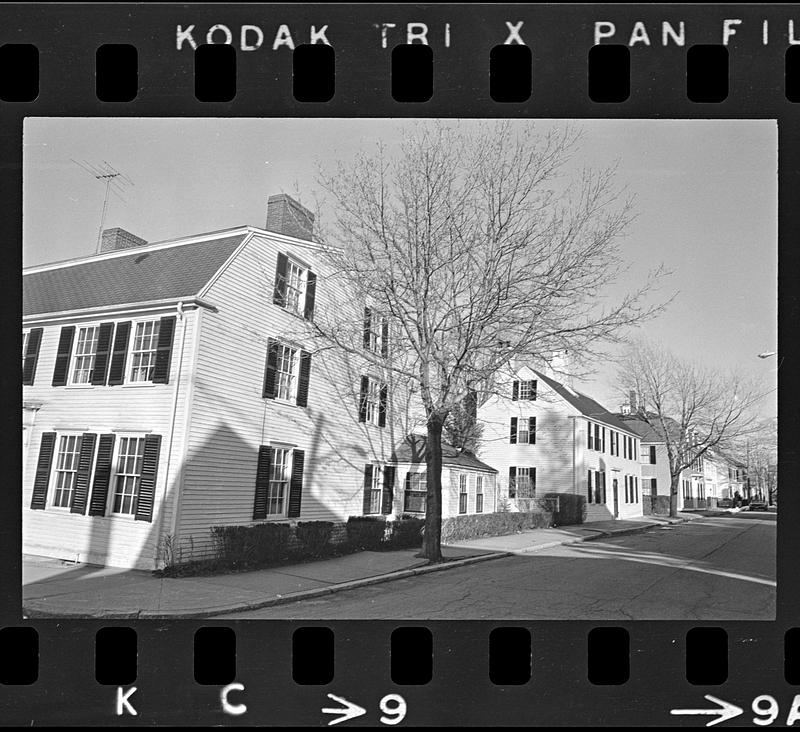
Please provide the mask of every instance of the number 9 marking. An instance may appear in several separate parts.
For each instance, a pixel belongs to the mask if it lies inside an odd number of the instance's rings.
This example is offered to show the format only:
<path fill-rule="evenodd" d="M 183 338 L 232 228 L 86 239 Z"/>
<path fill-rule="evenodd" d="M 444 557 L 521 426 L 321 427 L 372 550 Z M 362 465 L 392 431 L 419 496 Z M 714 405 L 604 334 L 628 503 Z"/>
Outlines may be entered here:
<path fill-rule="evenodd" d="M 762 716 L 753 718 L 753 721 L 756 725 L 765 726 L 772 724 L 779 714 L 779 708 L 776 699 L 770 695 L 760 695 L 753 700 L 751 706 L 754 713 Z"/>
<path fill-rule="evenodd" d="M 380 702 L 380 708 L 384 715 L 380 717 L 380 722 L 389 725 L 395 725 L 400 723 L 405 718 L 407 710 L 406 700 L 398 694 L 390 694 L 383 697 Z"/>

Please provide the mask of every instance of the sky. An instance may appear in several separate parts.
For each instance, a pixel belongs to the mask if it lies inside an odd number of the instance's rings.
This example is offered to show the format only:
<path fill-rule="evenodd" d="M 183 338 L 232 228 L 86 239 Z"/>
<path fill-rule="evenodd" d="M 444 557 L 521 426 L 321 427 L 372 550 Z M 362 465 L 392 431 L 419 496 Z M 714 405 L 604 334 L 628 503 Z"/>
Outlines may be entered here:
<path fill-rule="evenodd" d="M 583 131 L 582 145 L 571 166 L 599 168 L 617 164 L 617 182 L 634 195 L 636 217 L 620 247 L 631 267 L 622 280 L 609 285 L 609 295 L 627 292 L 661 263 L 673 272 L 656 298 L 678 292 L 667 311 L 641 328 L 643 336 L 660 342 L 681 357 L 692 358 L 712 368 L 752 375 L 767 393 L 758 412 L 765 417 L 776 416 L 777 357 L 759 359 L 756 354 L 777 350 L 777 126 L 775 120 L 580 120 L 573 123 Z M 318 170 L 382 143 L 392 149 L 410 119 L 228 119 L 26 118 L 24 130 L 23 199 L 23 266 L 93 255 L 97 242 L 106 187 L 77 163 L 99 166 L 105 161 L 130 179 L 121 198 L 109 197 L 104 228 L 119 226 L 151 242 L 250 224 L 264 227 L 267 196 L 285 191 L 312 207 L 318 191 Z M 593 377 L 574 384 L 613 410 L 620 404 L 612 364 L 602 361 Z M 532 125 L 544 131 L 565 121 L 516 120 L 515 125 Z M 470 120 L 451 123 L 471 126 Z"/>

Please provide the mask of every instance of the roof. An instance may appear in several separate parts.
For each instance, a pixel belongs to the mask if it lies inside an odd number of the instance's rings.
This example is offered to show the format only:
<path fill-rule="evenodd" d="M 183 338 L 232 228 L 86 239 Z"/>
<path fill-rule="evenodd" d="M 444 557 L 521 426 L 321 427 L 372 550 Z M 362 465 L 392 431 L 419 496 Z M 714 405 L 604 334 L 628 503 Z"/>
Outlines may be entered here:
<path fill-rule="evenodd" d="M 143 246 L 93 257 L 51 266 L 37 267 L 23 274 L 23 315 L 27 316 L 92 308 L 182 298 L 196 296 L 250 233 L 240 231 L 234 235 L 188 242 L 178 241 L 171 245 Z"/>
<path fill-rule="evenodd" d="M 390 461 L 397 463 L 406 463 L 419 464 L 425 462 L 426 437 L 422 435 L 410 434 L 393 451 Z M 459 449 L 442 441 L 442 465 L 475 469 L 495 473 L 499 472 L 480 460 L 473 454 Z"/>
<path fill-rule="evenodd" d="M 534 371 L 539 379 L 540 379 L 583 415 L 595 421 L 601 422 L 621 430 L 637 434 L 631 427 L 623 422 L 619 417 L 608 410 L 592 398 L 560 383 L 538 371 Z"/>

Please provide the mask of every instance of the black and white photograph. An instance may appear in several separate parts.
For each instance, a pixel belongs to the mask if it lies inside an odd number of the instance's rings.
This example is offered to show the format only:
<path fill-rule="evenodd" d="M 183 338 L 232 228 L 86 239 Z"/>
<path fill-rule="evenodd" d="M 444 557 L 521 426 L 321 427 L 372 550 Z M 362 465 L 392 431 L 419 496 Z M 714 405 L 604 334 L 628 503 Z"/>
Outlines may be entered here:
<path fill-rule="evenodd" d="M 685 621 L 774 620 L 776 611 L 778 348 L 778 126 L 774 120 L 27 117 L 23 133 L 22 512 L 22 613 L 25 618 L 124 618 Z"/>

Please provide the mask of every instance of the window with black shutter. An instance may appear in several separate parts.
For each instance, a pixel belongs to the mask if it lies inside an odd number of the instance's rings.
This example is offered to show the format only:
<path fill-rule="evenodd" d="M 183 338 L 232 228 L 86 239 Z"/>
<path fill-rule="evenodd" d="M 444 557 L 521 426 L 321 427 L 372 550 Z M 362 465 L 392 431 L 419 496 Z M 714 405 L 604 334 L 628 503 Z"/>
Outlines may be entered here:
<path fill-rule="evenodd" d="M 305 454 L 303 450 L 295 449 L 293 451 L 291 476 L 287 516 L 290 518 L 295 518 L 301 516 L 301 509 L 303 482 L 304 462 Z"/>
<path fill-rule="evenodd" d="M 592 482 L 593 472 L 592 470 L 588 470 L 587 486 L 588 494 L 588 503 L 594 503 L 594 498 Z"/>
<path fill-rule="evenodd" d="M 516 466 L 509 466 L 509 476 L 508 497 L 512 499 L 516 497 Z"/>
<path fill-rule="evenodd" d="M 91 473 L 94 456 L 97 435 L 93 433 L 84 433 L 81 438 L 81 445 L 75 481 L 74 493 L 71 508 L 71 513 L 85 514 L 87 506 L 90 480 Z"/>
<path fill-rule="evenodd" d="M 262 391 L 262 397 L 271 399 L 275 398 L 276 390 L 276 380 L 279 343 L 273 339 L 268 339 L 266 363 L 264 381 Z"/>
<path fill-rule="evenodd" d="M 91 380 L 92 385 L 105 385 L 107 376 L 107 372 L 111 356 L 112 340 L 114 329 L 114 323 L 100 323 L 98 334 L 97 346 Z"/>
<path fill-rule="evenodd" d="M 587 430 L 587 437 L 588 441 L 587 445 L 589 450 L 593 450 L 594 448 L 593 430 L 593 426 L 591 422 L 587 422 L 588 427 Z"/>
<path fill-rule="evenodd" d="M 360 382 L 359 409 L 359 422 L 367 422 L 367 399 L 370 387 L 370 379 L 366 376 L 362 376 Z"/>
<path fill-rule="evenodd" d="M 519 381 L 514 380 L 512 383 L 512 400 L 516 401 L 517 400 L 519 399 Z"/>
<path fill-rule="evenodd" d="M 36 510 L 41 510 L 45 509 L 47 501 L 47 495 L 53 456 L 56 440 L 56 432 L 44 432 L 41 437 L 40 449 L 34 481 L 31 503 L 30 508 Z"/>
<path fill-rule="evenodd" d="M 649 463 L 652 464 L 656 464 L 656 446 L 654 445 L 650 445 L 649 448 Z"/>
<path fill-rule="evenodd" d="M 131 321 L 125 321 L 117 324 L 108 376 L 108 385 L 123 385 L 128 348 L 131 326 Z"/>
<path fill-rule="evenodd" d="M 314 313 L 317 278 L 316 274 L 308 270 L 307 276 L 304 309 L 304 318 L 312 322 Z"/>
<path fill-rule="evenodd" d="M 106 512 L 109 488 L 111 480 L 112 463 L 115 441 L 115 434 L 104 434 L 99 437 L 94 477 L 88 512 L 90 516 L 104 516 Z"/>
<path fill-rule="evenodd" d="M 536 417 L 529 417 L 528 421 L 528 425 L 529 431 L 528 430 L 529 439 L 528 437 L 529 444 L 536 444 Z"/>
<path fill-rule="evenodd" d="M 286 307 L 286 283 L 288 263 L 288 257 L 283 253 L 278 253 L 273 298 L 273 303 L 282 307 Z"/>
<path fill-rule="evenodd" d="M 271 472 L 272 454 L 272 448 L 263 444 L 259 449 L 257 460 L 257 465 L 253 519 L 256 520 L 265 519 L 267 515 L 267 502 L 269 490 L 269 484 Z"/>
<path fill-rule="evenodd" d="M 363 492 L 363 503 L 362 507 L 363 515 L 369 515 L 377 512 L 380 505 L 380 489 L 377 490 L 377 500 L 373 501 L 373 495 L 374 491 L 373 486 L 374 467 L 370 462 L 364 465 Z M 373 510 L 373 503 L 375 503 L 375 510 Z"/>
<path fill-rule="evenodd" d="M 511 417 L 510 423 L 510 444 L 517 444 L 517 431 L 518 417 Z"/>
<path fill-rule="evenodd" d="M 381 514 L 388 515 L 393 513 L 394 493 L 394 488 L 396 472 L 396 467 L 387 465 L 383 471 L 383 484 L 382 499 Z"/>
<path fill-rule="evenodd" d="M 65 326 L 61 328 L 54 370 L 52 386 L 65 386 L 67 382 L 67 378 L 72 349 L 73 340 L 75 332 L 75 326 Z"/>
<path fill-rule="evenodd" d="M 378 427 L 385 427 L 386 423 L 386 417 L 388 401 L 388 385 L 384 384 L 380 386 L 380 397 L 378 417 Z"/>
<path fill-rule="evenodd" d="M 149 434 L 145 438 L 141 472 L 136 502 L 135 520 L 152 521 L 161 439 L 160 435 Z"/>
<path fill-rule="evenodd" d="M 384 359 L 388 357 L 389 341 L 389 324 L 387 319 L 383 317 L 381 324 L 381 355 Z"/>
<path fill-rule="evenodd" d="M 32 328 L 27 334 L 25 349 L 23 356 L 23 366 L 22 385 L 33 385 L 40 347 L 43 330 L 43 328 Z"/>
<path fill-rule="evenodd" d="M 304 351 L 300 351 L 300 358 L 298 379 L 297 396 L 296 402 L 298 406 L 306 407 L 308 402 L 308 396 L 310 380 L 311 360 L 311 354 Z"/>
<path fill-rule="evenodd" d="M 372 312 L 371 308 L 364 306 L 363 323 L 363 346 L 365 350 L 372 350 Z"/>
<path fill-rule="evenodd" d="M 159 384 L 164 384 L 168 383 L 176 320 L 175 316 L 161 317 L 159 326 L 157 347 L 152 382 Z"/>

